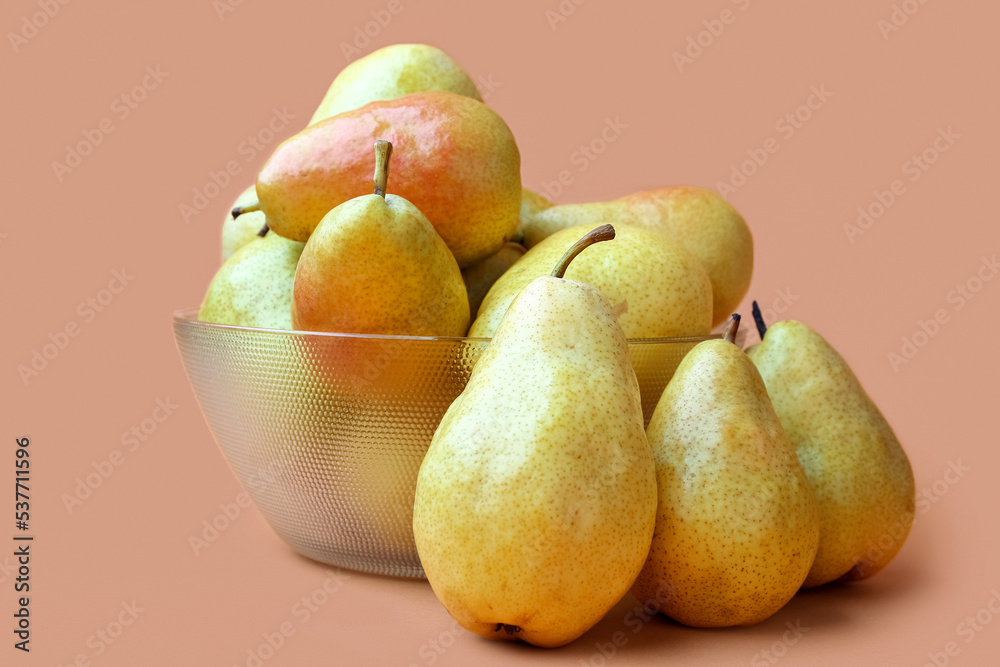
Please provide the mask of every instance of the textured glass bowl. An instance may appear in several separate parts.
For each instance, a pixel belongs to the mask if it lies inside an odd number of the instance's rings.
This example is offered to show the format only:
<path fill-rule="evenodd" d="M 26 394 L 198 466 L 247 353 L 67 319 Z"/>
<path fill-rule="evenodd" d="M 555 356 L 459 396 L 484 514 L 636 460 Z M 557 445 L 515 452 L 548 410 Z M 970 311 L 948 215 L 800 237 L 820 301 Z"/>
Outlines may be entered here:
<path fill-rule="evenodd" d="M 196 321 L 196 309 L 175 313 L 174 328 L 177 344 L 196 396 L 215 439 L 243 487 L 276 533 L 297 552 L 322 562 L 351 569 L 405 577 L 424 577 L 411 532 L 412 506 L 418 468 L 441 417 L 464 386 L 488 339 L 430 338 L 314 333 L 244 328 Z M 629 352 L 637 374 L 647 423 L 663 390 L 683 356 L 702 338 L 629 340 Z"/>

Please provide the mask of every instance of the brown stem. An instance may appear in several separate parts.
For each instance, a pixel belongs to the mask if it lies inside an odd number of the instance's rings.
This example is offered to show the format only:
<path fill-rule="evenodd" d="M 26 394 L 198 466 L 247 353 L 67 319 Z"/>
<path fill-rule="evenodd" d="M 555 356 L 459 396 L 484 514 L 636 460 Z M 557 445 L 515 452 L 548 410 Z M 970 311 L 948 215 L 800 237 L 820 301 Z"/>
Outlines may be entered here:
<path fill-rule="evenodd" d="M 606 224 L 594 229 L 572 245 L 566 252 L 552 271 L 551 276 L 562 279 L 571 261 L 584 250 L 591 245 L 598 242 L 611 240 L 615 238 L 615 231 L 613 225 Z"/>
<path fill-rule="evenodd" d="M 263 238 L 264 237 L 268 234 L 269 230 L 270 230 L 269 227 L 266 223 L 257 233 L 258 236 Z"/>
<path fill-rule="evenodd" d="M 513 635 L 521 632 L 522 628 L 516 625 L 500 623 L 496 623 L 494 626 L 494 632 L 500 633 L 498 632 L 504 631 L 508 635 Z"/>
<path fill-rule="evenodd" d="M 735 343 L 736 338 L 740 323 L 741 317 L 739 314 L 735 313 L 731 315 L 731 320 L 724 333 L 723 339 L 731 343 Z"/>
<path fill-rule="evenodd" d="M 233 219 L 244 213 L 248 213 L 258 211 L 260 210 L 260 206 L 259 201 L 254 201 L 254 202 L 244 205 L 234 207 L 231 212 Z"/>
<path fill-rule="evenodd" d="M 385 197 L 389 172 L 389 163 L 392 151 L 392 144 L 384 140 L 376 140 L 374 147 L 375 151 L 375 170 L 373 179 L 374 183 L 374 194 Z"/>
<path fill-rule="evenodd" d="M 767 330 L 767 327 L 757 302 L 754 300 L 752 303 L 752 314 L 761 340 L 763 340 Z"/>

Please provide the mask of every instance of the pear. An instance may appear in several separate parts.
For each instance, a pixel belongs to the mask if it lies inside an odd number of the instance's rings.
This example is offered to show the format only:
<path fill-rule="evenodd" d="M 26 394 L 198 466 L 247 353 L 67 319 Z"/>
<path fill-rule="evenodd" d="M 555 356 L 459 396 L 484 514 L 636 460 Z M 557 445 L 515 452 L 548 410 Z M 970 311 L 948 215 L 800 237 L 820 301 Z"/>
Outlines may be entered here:
<path fill-rule="evenodd" d="M 522 195 L 520 213 L 520 219 L 518 231 L 514 235 L 513 240 L 520 243 L 523 239 L 525 230 L 535 215 L 541 211 L 556 205 L 542 195 L 527 188 L 522 188 Z"/>
<path fill-rule="evenodd" d="M 753 271 L 753 242 L 750 230 L 742 216 L 721 196 L 710 190 L 686 186 L 675 186 L 639 192 L 608 202 L 559 205 L 536 212 L 524 226 L 524 246 L 529 249 L 557 231 L 576 225 L 614 224 L 620 232 L 623 224 L 641 225 L 665 233 L 679 243 L 703 264 L 712 282 L 713 294 L 713 326 L 720 324 L 738 307 L 748 290 Z"/>
<path fill-rule="evenodd" d="M 337 206 L 323 218 L 305 245 L 295 273 L 292 321 L 297 328 L 315 331 L 420 336 L 464 336 L 470 320 L 468 301 L 460 270 L 448 248 L 422 212 L 403 197 L 385 194 L 392 146 L 389 141 L 375 141 L 376 162 L 373 194 L 357 197 Z"/>
<path fill-rule="evenodd" d="M 514 242 L 508 242 L 501 250 L 492 256 L 472 266 L 462 270 L 463 279 L 467 290 L 471 314 L 475 315 L 478 311 L 484 297 L 495 282 L 514 264 L 526 253 L 524 247 Z"/>
<path fill-rule="evenodd" d="M 240 326 L 279 329 L 292 329 L 291 309 L 293 282 L 297 264 L 305 244 L 289 240 L 274 234 L 267 234 L 263 239 L 256 236 L 233 253 L 217 272 L 210 285 L 198 315 L 198 320 Z"/>
<path fill-rule="evenodd" d="M 629 359 L 625 336 L 608 301 L 595 286 L 561 278 L 567 263 L 589 243 L 611 237 L 615 230 L 605 225 L 568 250 L 551 275 L 533 279 L 514 300 L 463 390 L 446 412 L 435 433 L 418 474 L 412 525 L 419 556 L 433 591 L 460 626 L 490 639 L 521 640 L 546 648 L 567 644 L 598 622 L 627 591 L 644 562 L 652 536 L 656 495 L 652 458 L 644 434 L 638 386 Z"/>
<path fill-rule="evenodd" d="M 551 201 L 542 195 L 527 188 L 522 188 L 521 218 L 525 223 L 535 215 L 541 211 L 555 206 L 554 202 Z"/>
<path fill-rule="evenodd" d="M 568 271 L 569 278 L 597 286 L 616 308 L 621 326 L 628 338 L 681 337 L 707 335 L 711 328 L 712 306 L 711 283 L 702 266 L 680 246 L 663 235 L 640 227 L 626 225 L 616 228 L 616 239 L 602 244 L 573 262 Z M 581 226 L 560 231 L 531 249 L 494 284 L 484 299 L 469 333 L 473 337 L 491 337 L 516 295 L 532 280 L 547 273 L 563 253 L 591 227 Z"/>
<path fill-rule="evenodd" d="M 804 324 L 789 319 L 766 328 L 754 301 L 754 307 L 762 342 L 747 349 L 747 354 L 760 371 L 775 409 L 816 492 L 820 514 L 820 547 L 803 586 L 812 587 L 836 580 L 849 581 L 869 578 L 884 568 L 900 550 L 908 535 L 914 519 L 915 493 L 912 467 L 893 430 L 843 358 L 824 338 Z"/>
<path fill-rule="evenodd" d="M 255 186 L 251 185 L 239 195 L 228 213 L 223 225 L 222 234 L 222 248 L 223 262 L 227 259 L 241 247 L 258 237 L 266 223 L 264 214 L 258 210 L 251 209 L 257 202 Z M 234 212 L 239 214 L 234 216 Z"/>
<path fill-rule="evenodd" d="M 373 140 L 386 139 L 395 145 L 398 177 L 394 179 L 394 192 L 413 203 L 432 223 L 462 268 L 470 266 L 499 251 L 518 229 L 521 200 L 520 157 L 513 135 L 498 114 L 481 102 L 449 92 L 431 91 L 373 103 L 316 123 L 281 144 L 262 167 L 256 185 L 260 207 L 273 231 L 292 240 L 306 241 L 320 220 L 333 208 L 367 190 L 370 176 L 364 165 Z"/>
<path fill-rule="evenodd" d="M 351 63 L 338 74 L 307 125 L 311 125 L 341 113 L 359 108 L 375 101 L 392 100 L 409 94 L 434 90 L 446 91 L 482 101 L 478 88 L 472 79 L 459 65 L 440 49 L 424 44 L 397 44 L 381 48 Z M 256 194 L 250 195 L 247 191 L 239 198 L 231 210 L 239 217 L 242 211 L 259 211 Z M 262 212 L 258 218 L 257 230 L 265 223 Z M 248 219 L 245 224 L 249 227 L 255 224 Z M 246 237 L 236 235 L 234 240 Z"/>
<path fill-rule="evenodd" d="M 446 91 L 483 101 L 473 79 L 451 58 L 441 50 L 425 44 L 396 44 L 379 49 L 351 63 L 338 74 L 310 121 L 310 125 L 343 112 L 358 108 L 374 101 L 389 100 L 413 93 L 434 90 Z"/>
<path fill-rule="evenodd" d="M 646 432 L 654 455 L 659 493 L 655 534 L 647 561 L 632 590 L 637 599 L 685 625 L 700 627 L 744 626 L 759 623 L 779 610 L 795 593 L 805 579 L 816 552 L 819 538 L 818 510 L 809 482 L 772 406 L 759 373 L 741 349 L 732 343 L 740 317 L 736 314 L 725 339 L 701 342 L 686 355 L 662 394 Z"/>

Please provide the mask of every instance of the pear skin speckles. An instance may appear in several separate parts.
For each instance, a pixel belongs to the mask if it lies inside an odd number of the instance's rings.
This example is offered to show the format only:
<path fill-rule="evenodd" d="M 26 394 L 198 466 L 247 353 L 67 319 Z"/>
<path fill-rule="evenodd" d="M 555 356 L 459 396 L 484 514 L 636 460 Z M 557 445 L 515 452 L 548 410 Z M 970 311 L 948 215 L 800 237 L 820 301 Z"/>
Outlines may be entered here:
<path fill-rule="evenodd" d="M 452 404 L 438 427 L 418 475 L 413 524 L 418 553 L 434 592 L 460 625 L 490 639 L 520 639 L 542 647 L 567 644 L 598 622 L 627 591 L 645 561 L 653 531 L 656 495 L 652 456 L 645 437 L 637 381 L 629 360 L 626 340 L 609 304 L 596 288 L 579 282 L 545 276 L 532 281 L 515 299 L 475 368 L 466 389 Z"/>
<path fill-rule="evenodd" d="M 762 342 L 747 349 L 747 354 L 760 371 L 776 411 L 817 495 L 821 529 L 819 550 L 804 586 L 811 587 L 839 579 L 854 580 L 872 577 L 892 560 L 907 538 L 914 518 L 915 492 L 912 467 L 893 430 L 842 357 L 816 332 L 796 320 L 772 323 Z"/>
<path fill-rule="evenodd" d="M 616 239 L 596 245 L 575 259 L 566 271 L 566 278 L 595 285 L 614 306 L 627 304 L 618 320 L 628 338 L 645 338 L 707 335 L 711 329 L 712 311 L 712 284 L 699 263 L 677 244 L 657 232 L 626 225 L 616 228 Z M 515 296 L 534 278 L 548 274 L 566 250 L 592 228 L 586 225 L 560 231 L 533 247 L 496 282 L 485 297 L 469 333 L 472 337 L 491 337 Z"/>
<path fill-rule="evenodd" d="M 688 186 L 672 186 L 652 190 L 640 191 L 612 201 L 559 205 L 535 213 L 524 224 L 524 245 L 530 249 L 547 237 L 567 227 L 586 225 L 613 224 L 619 231 L 624 224 L 641 226 L 665 234 L 686 249 L 702 264 L 711 280 L 713 293 L 713 327 L 725 320 L 739 306 L 749 287 L 753 270 L 753 240 L 751 230 L 741 215 L 722 196 L 711 190 Z"/>
<path fill-rule="evenodd" d="M 326 215 L 305 245 L 295 273 L 292 320 L 296 327 L 313 331 L 391 335 L 442 336 L 464 336 L 470 320 L 468 298 L 460 270 L 451 252 L 424 215 L 406 199 L 390 194 L 383 197 L 373 194 L 358 197 L 341 204 Z"/>
<path fill-rule="evenodd" d="M 211 283 L 198 315 L 199 320 L 239 326 L 282 329 L 292 329 L 291 310 L 293 283 L 297 263 L 304 245 L 270 233 L 262 238 L 258 237 L 238 249 L 221 267 Z"/>
<path fill-rule="evenodd" d="M 759 623 L 779 610 L 797 591 L 811 566 L 819 539 L 818 512 L 812 490 L 767 396 L 764 384 L 752 363 L 738 347 L 723 340 L 701 342 L 687 354 L 662 394 L 647 431 L 655 462 L 659 494 L 656 529 L 649 557 L 631 592 L 642 602 L 654 603 L 661 612 L 686 625 L 701 627 L 745 626 Z"/>
<path fill-rule="evenodd" d="M 374 101 L 391 100 L 408 94 L 431 90 L 445 90 L 481 101 L 480 94 L 474 81 L 459 65 L 440 49 L 424 44 L 394 44 L 377 50 L 349 64 L 338 74 L 310 121 L 310 125 L 340 113 L 358 108 Z"/>
<path fill-rule="evenodd" d="M 461 267 L 471 266 L 497 252 L 518 230 L 521 204 L 520 155 L 513 134 L 500 116 L 487 105 L 472 98 L 445 91 L 425 91 L 366 105 L 313 124 L 279 145 L 259 171 L 255 188 L 271 229 L 288 238 L 305 242 L 323 217 L 338 204 L 372 191 L 371 147 L 375 140 L 387 140 L 393 145 L 390 191 L 414 204 L 425 215 L 448 246 Z"/>

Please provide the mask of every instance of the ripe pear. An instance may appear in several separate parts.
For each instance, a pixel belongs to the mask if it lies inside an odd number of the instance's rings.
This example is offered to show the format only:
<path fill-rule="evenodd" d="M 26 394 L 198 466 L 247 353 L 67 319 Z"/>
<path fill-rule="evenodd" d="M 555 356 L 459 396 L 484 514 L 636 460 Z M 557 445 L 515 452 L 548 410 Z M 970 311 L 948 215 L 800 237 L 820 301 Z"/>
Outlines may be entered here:
<path fill-rule="evenodd" d="M 629 338 L 677 337 L 707 335 L 711 328 L 712 304 L 711 283 L 702 266 L 680 246 L 662 234 L 641 227 L 624 225 L 616 229 L 616 239 L 600 245 L 573 262 L 568 271 L 569 278 L 597 286 L 616 308 L 621 326 Z M 531 249 L 494 284 L 484 299 L 469 333 L 472 337 L 491 337 L 514 298 L 533 279 L 546 274 L 564 252 L 591 227 L 581 226 L 559 231 Z"/>
<path fill-rule="evenodd" d="M 315 331 L 418 336 L 463 336 L 469 324 L 469 305 L 460 270 L 448 248 L 421 211 L 403 197 L 385 194 L 392 146 L 388 141 L 375 141 L 376 163 L 373 194 L 357 197 L 337 206 L 324 217 L 305 245 L 295 273 L 292 321 L 297 328 Z"/>
<path fill-rule="evenodd" d="M 223 261 L 227 260 L 238 249 L 258 237 L 266 222 L 264 214 L 258 210 L 248 210 L 244 212 L 243 208 L 255 205 L 257 201 L 255 186 L 251 185 L 239 195 L 228 213 L 223 225 L 222 234 L 222 247 Z M 233 212 L 239 208 L 240 214 L 234 217 Z"/>
<path fill-rule="evenodd" d="M 835 580 L 849 581 L 869 578 L 884 568 L 903 546 L 914 520 L 915 490 L 911 465 L 893 430 L 843 358 L 826 340 L 806 325 L 793 320 L 778 322 L 766 329 L 754 303 L 763 340 L 746 351 L 761 373 L 776 411 L 816 492 L 820 514 L 820 547 L 803 586 L 813 587 Z"/>
<path fill-rule="evenodd" d="M 514 242 L 508 242 L 501 250 L 492 256 L 472 266 L 462 270 L 463 279 L 465 283 L 469 300 L 470 312 L 473 316 L 477 313 L 484 297 L 495 282 L 514 264 L 526 253 L 524 247 Z"/>
<path fill-rule="evenodd" d="M 815 555 L 819 538 L 818 511 L 811 487 L 769 399 L 762 378 L 742 350 L 732 343 L 739 317 L 734 315 L 734 325 L 724 338 L 701 342 L 686 355 L 662 394 L 646 432 L 654 455 L 659 493 L 655 534 L 647 561 L 631 591 L 640 602 L 654 604 L 661 612 L 685 625 L 697 627 L 747 626 L 761 622 L 779 610 L 795 593 L 804 580 Z"/>
<path fill-rule="evenodd" d="M 449 92 L 431 91 L 373 103 L 316 123 L 281 144 L 262 167 L 256 185 L 260 206 L 272 230 L 292 240 L 306 241 L 318 223 L 331 209 L 367 190 L 371 177 L 364 165 L 373 140 L 386 139 L 396 147 L 395 163 L 399 176 L 394 179 L 394 192 L 411 202 L 429 219 L 463 268 L 497 252 L 517 231 L 521 201 L 520 157 L 513 135 L 500 117 L 482 102 Z"/>
<path fill-rule="evenodd" d="M 450 406 L 437 429 L 418 473 L 413 520 L 417 551 L 432 589 L 454 619 L 465 628 L 490 639 L 518 640 L 553 648 L 571 642 L 597 623 L 626 592 L 644 562 L 652 536 L 656 496 L 652 457 L 644 435 L 638 385 L 630 363 L 625 336 L 607 299 L 592 285 L 561 278 L 567 262 L 591 242 L 609 237 L 615 231 L 606 225 L 573 246 L 552 273 L 532 280 L 511 304 L 493 339 L 476 364 L 466 388 Z"/>
<path fill-rule="evenodd" d="M 521 215 L 522 221 L 526 223 L 529 220 L 536 214 L 541 211 L 555 206 L 554 202 L 551 201 L 542 195 L 527 188 L 522 188 L 522 194 Z"/>
<path fill-rule="evenodd" d="M 529 250 L 556 231 L 578 225 L 614 224 L 618 230 L 622 224 L 640 225 L 663 232 L 678 242 L 703 264 L 712 282 L 713 292 L 713 326 L 720 324 L 739 306 L 749 287 L 753 268 L 753 242 L 750 230 L 742 216 L 722 197 L 711 190 L 686 186 L 677 186 L 637 192 L 612 201 L 554 206 L 534 214 L 524 228 L 524 244 Z"/>
<path fill-rule="evenodd" d="M 355 109 L 374 101 L 391 100 L 413 93 L 434 90 L 446 91 L 483 101 L 474 81 L 457 63 L 441 50 L 427 44 L 395 44 L 377 50 L 349 64 L 338 74 L 310 121 L 310 125 L 343 112 Z"/>
<path fill-rule="evenodd" d="M 289 240 L 274 234 L 267 234 L 263 239 L 257 236 L 234 252 L 217 272 L 210 285 L 198 315 L 198 320 L 240 326 L 279 329 L 292 329 L 291 310 L 293 282 L 297 264 L 305 244 Z"/>
<path fill-rule="evenodd" d="M 539 212 L 555 205 L 555 204 L 543 196 L 527 188 L 522 188 L 522 198 L 521 203 L 519 228 L 513 239 L 520 243 L 523 239 L 525 230 L 534 216 Z"/>

